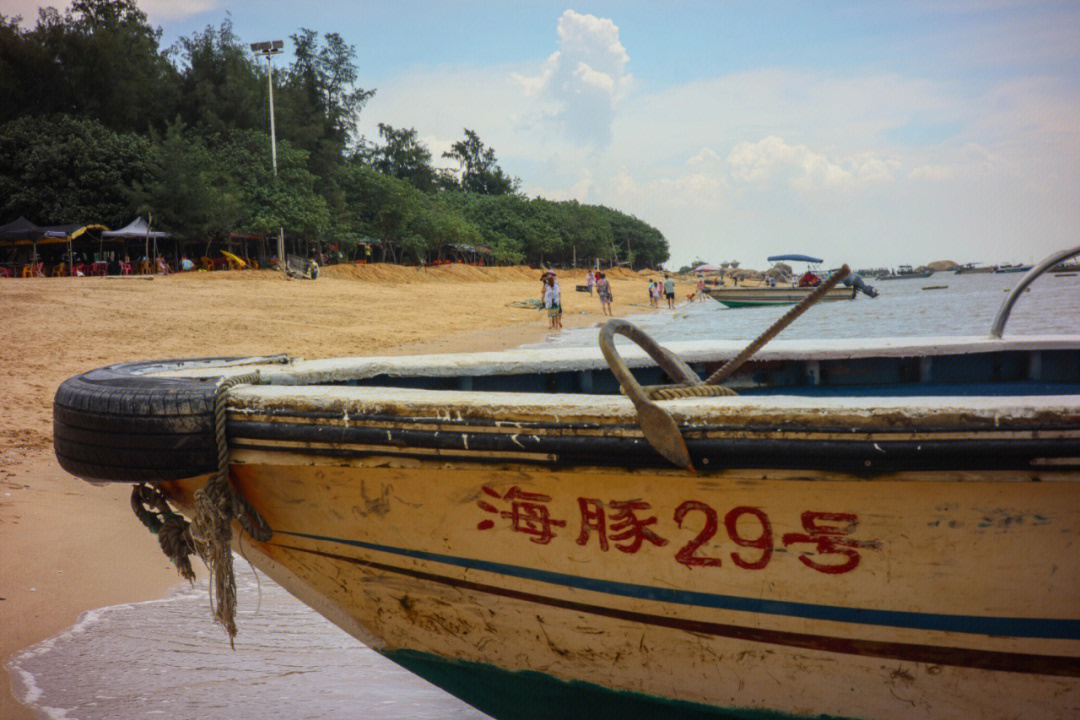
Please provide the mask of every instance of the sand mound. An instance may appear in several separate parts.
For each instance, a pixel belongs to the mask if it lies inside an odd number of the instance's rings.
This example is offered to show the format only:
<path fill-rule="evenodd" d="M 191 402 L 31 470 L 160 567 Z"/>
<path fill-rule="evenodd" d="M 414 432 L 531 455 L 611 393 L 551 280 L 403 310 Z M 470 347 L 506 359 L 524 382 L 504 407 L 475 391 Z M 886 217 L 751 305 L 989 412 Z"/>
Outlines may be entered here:
<path fill-rule="evenodd" d="M 379 263 L 364 265 L 343 264 L 327 266 L 321 269 L 322 275 L 333 278 L 372 281 L 395 284 L 433 282 L 488 282 L 534 280 L 538 280 L 542 271 L 524 266 L 500 267 L 481 267 L 462 264 L 443 265 L 428 267 L 414 267 Z"/>
<path fill-rule="evenodd" d="M 534 280 L 538 281 L 543 270 L 526 266 L 492 267 L 483 267 L 460 264 L 455 264 L 426 267 L 416 267 L 377 263 L 365 265 L 344 264 L 327 266 L 320 270 L 324 277 L 388 283 L 445 282 L 492 282 Z M 639 279 L 650 276 L 625 268 L 611 268 L 603 271 L 610 279 Z M 585 268 L 574 269 L 556 268 L 556 272 L 564 284 L 569 280 L 584 282 Z"/>

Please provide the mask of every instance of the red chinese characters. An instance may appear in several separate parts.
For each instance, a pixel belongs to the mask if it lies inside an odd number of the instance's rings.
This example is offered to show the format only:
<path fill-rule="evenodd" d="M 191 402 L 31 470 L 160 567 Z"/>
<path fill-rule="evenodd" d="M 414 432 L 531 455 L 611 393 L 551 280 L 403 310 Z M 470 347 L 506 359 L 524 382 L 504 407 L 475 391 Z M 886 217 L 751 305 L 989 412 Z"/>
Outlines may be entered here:
<path fill-rule="evenodd" d="M 512 487 L 503 495 L 484 485 L 481 489 L 491 497 L 510 502 L 510 511 L 501 511 L 489 503 L 482 500 L 477 501 L 478 506 L 486 512 L 492 513 L 511 520 L 511 527 L 513 531 L 530 535 L 530 541 L 539 544 L 548 544 L 555 536 L 552 527 L 565 527 L 566 521 L 551 518 L 547 505 L 553 498 L 542 494 L 525 492 L 516 486 Z M 478 523 L 478 529 L 485 530 L 494 527 L 494 522 L 489 519 Z"/>
<path fill-rule="evenodd" d="M 859 541 L 850 537 L 858 524 L 858 518 L 854 513 L 802 512 L 801 519 L 805 533 L 786 533 L 783 537 L 784 546 L 796 544 L 811 543 L 815 545 L 817 557 L 835 555 L 845 558 L 842 562 L 820 562 L 805 552 L 799 555 L 800 562 L 813 569 L 823 573 L 836 574 L 849 572 L 859 566 L 861 559 L 857 549 L 879 549 L 881 544 L 873 541 Z"/>
<path fill-rule="evenodd" d="M 672 518 L 679 531 L 698 529 L 695 535 L 675 552 L 674 561 L 688 568 L 720 568 L 729 557 L 734 567 L 745 570 L 763 570 L 778 552 L 791 547 L 802 564 L 818 572 L 831 575 L 847 573 L 856 569 L 862 561 L 860 550 L 881 550 L 881 543 L 875 540 L 860 540 L 854 536 L 859 524 L 857 514 L 805 510 L 800 516 L 803 532 L 784 533 L 778 540 L 769 517 L 763 508 L 743 505 L 731 508 L 722 518 L 716 509 L 699 500 L 686 500 L 676 508 Z M 641 499 L 603 501 L 597 498 L 577 497 L 580 527 L 575 543 L 586 548 L 594 537 L 601 553 L 613 547 L 623 553 L 636 554 L 647 544 L 660 549 L 670 542 L 657 531 L 659 519 L 652 511 L 651 503 Z M 484 485 L 482 491 L 491 498 L 509 504 L 509 509 L 500 509 L 483 498 L 476 503 L 483 511 L 509 520 L 511 529 L 529 536 L 531 542 L 547 545 L 556 537 L 555 528 L 566 527 L 567 521 L 553 518 L 548 508 L 553 497 L 512 487 L 503 494 Z M 488 517 L 477 524 L 479 530 L 492 529 L 496 522 Z M 737 547 L 726 554 L 716 550 L 729 542 Z"/>
<path fill-rule="evenodd" d="M 591 530 L 596 532 L 601 551 L 607 551 L 609 547 L 608 521 L 607 510 L 611 510 L 610 525 L 610 539 L 621 552 L 633 554 L 638 552 L 643 542 L 647 541 L 656 546 L 662 547 L 668 544 L 667 540 L 657 535 L 650 527 L 658 522 L 655 516 L 645 519 L 640 519 L 636 513 L 651 510 L 651 504 L 639 500 L 625 501 L 610 501 L 606 507 L 599 499 L 589 498 L 577 498 L 581 515 L 581 530 L 576 541 L 579 545 L 587 544 Z"/>

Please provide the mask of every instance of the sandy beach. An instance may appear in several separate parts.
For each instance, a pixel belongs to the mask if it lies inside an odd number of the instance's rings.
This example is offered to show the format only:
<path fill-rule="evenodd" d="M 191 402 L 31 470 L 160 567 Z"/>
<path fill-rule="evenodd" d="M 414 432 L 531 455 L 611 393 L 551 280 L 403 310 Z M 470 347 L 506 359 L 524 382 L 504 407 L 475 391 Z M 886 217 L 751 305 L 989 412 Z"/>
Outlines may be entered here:
<path fill-rule="evenodd" d="M 542 340 L 549 332 L 546 313 L 507 305 L 512 302 L 540 297 L 540 271 L 527 268 L 481 268 L 459 265 L 427 268 L 372 265 L 327 267 L 318 281 L 284 281 L 273 271 L 222 272 L 146 277 L 0 280 L 0 302 L 5 340 L 0 347 L 0 386 L 4 395 L 0 420 L 0 664 L 18 650 L 52 636 L 74 623 L 81 612 L 92 608 L 161 597 L 180 581 L 171 565 L 129 510 L 127 485 L 96 487 L 65 474 L 52 454 L 52 401 L 56 388 L 67 377 L 111 363 L 144 359 L 285 353 L 308 358 L 337 356 L 496 350 Z M 574 291 L 584 272 L 561 272 L 565 328 L 594 325 L 605 320 L 597 297 Z M 646 275 L 619 270 L 611 273 L 615 315 L 649 312 Z M 0 689 L 0 718 L 36 717 L 12 697 L 6 675 Z M 676 295 L 683 300 L 692 287 L 680 282 Z"/>

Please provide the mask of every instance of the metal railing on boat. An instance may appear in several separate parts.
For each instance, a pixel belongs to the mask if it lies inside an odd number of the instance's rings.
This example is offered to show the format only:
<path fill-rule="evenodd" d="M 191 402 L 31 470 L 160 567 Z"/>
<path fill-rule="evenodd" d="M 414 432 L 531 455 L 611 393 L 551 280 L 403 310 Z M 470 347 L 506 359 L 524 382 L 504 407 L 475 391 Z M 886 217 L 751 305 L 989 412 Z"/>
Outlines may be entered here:
<path fill-rule="evenodd" d="M 1031 269 L 1012 290 L 1001 306 L 990 331 L 991 337 L 1000 339 L 1013 306 L 1020 295 L 1033 281 L 1047 270 L 1063 261 L 1080 254 L 1080 246 L 1062 250 L 1052 254 Z"/>

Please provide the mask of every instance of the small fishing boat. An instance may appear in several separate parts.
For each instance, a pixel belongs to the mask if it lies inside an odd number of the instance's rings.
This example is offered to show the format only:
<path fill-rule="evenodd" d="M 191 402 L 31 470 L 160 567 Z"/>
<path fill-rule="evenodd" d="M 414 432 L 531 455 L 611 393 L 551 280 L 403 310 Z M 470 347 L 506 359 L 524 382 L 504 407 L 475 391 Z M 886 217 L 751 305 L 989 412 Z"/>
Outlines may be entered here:
<path fill-rule="evenodd" d="M 805 300 L 745 349 L 732 342 L 675 343 L 665 350 L 627 322 L 613 319 L 601 332 L 600 349 L 522 350 L 483 354 L 308 360 L 280 357 L 139 362 L 93 370 L 63 382 L 54 399 L 55 452 L 64 469 L 88 480 L 134 483 L 133 507 L 180 567 L 192 548 L 211 563 L 219 619 L 229 628 L 230 546 L 297 597 L 378 652 L 496 718 L 712 717 L 909 719 L 1076 718 L 1080 705 L 1080 336 L 1002 337 L 1010 309 L 1035 270 L 1006 299 L 988 337 L 766 342 L 817 298 Z M 614 343 L 625 334 L 645 351 Z"/>
<path fill-rule="evenodd" d="M 979 263 L 968 263 L 954 269 L 954 273 L 958 275 L 963 274 L 975 274 L 990 273 L 994 272 L 995 265 L 983 265 Z"/>
<path fill-rule="evenodd" d="M 734 308 L 780 305 L 794 305 L 806 298 L 813 289 L 794 286 L 779 286 L 775 287 L 765 286 L 709 286 L 703 291 L 709 296 L 727 307 Z M 822 301 L 853 300 L 857 294 L 856 288 L 836 287 L 824 297 Z"/>
<path fill-rule="evenodd" d="M 1014 273 L 1027 272 L 1031 270 L 1033 266 L 1032 265 L 1012 264 L 1006 264 L 1002 265 L 999 265 L 994 268 L 994 273 Z"/>
<path fill-rule="evenodd" d="M 880 275 L 875 279 L 882 280 L 912 279 L 921 278 L 927 278 L 934 274 L 934 270 L 915 270 L 909 265 L 900 265 L 895 272 L 885 273 Z"/>
<path fill-rule="evenodd" d="M 799 277 L 791 277 L 783 266 L 773 268 L 767 276 L 767 284 L 759 286 L 715 285 L 707 287 L 703 292 L 727 307 L 734 308 L 777 305 L 793 305 L 802 301 L 822 284 L 824 274 L 821 269 L 822 259 L 800 254 L 772 255 L 768 259 L 772 263 L 793 262 L 806 262 L 809 268 Z M 820 298 L 825 301 L 852 300 L 860 291 L 871 297 L 876 297 L 878 293 L 874 288 L 865 284 L 858 274 L 850 273 L 845 277 L 843 287 L 838 286 L 831 289 Z"/>

